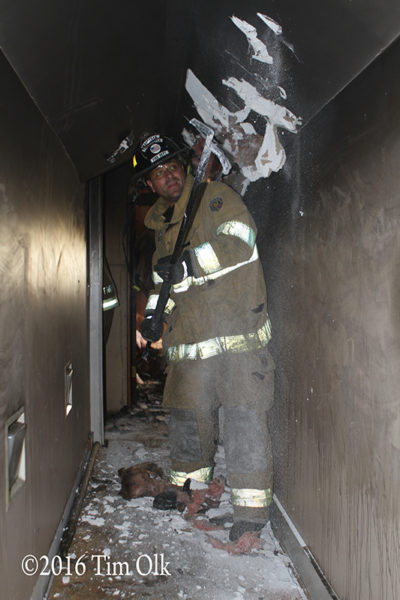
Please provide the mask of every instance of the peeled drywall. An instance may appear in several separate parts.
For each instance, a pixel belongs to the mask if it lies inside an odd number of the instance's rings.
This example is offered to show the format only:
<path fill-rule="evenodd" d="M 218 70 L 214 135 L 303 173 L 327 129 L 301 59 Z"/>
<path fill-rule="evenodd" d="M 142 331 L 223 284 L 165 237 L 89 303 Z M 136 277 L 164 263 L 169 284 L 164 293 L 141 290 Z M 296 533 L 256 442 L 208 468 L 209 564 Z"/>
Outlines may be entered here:
<path fill-rule="evenodd" d="M 279 52 L 269 52 L 267 46 L 258 36 L 256 28 L 243 19 L 232 16 L 230 21 L 246 36 L 251 52 L 250 57 L 241 57 L 241 64 L 248 75 L 240 78 L 227 75 L 222 81 L 223 85 L 230 89 L 235 93 L 242 108 L 235 111 L 229 109 L 213 95 L 199 79 L 192 70 L 188 68 L 185 86 L 201 119 L 214 129 L 216 137 L 222 140 L 222 148 L 227 154 L 230 161 L 236 165 L 240 172 L 241 180 L 235 184 L 241 194 L 245 193 L 249 183 L 269 177 L 273 173 L 281 170 L 286 160 L 286 154 L 278 132 L 282 129 L 295 134 L 302 121 L 282 103 L 287 100 L 287 92 L 275 81 L 280 77 L 274 62 L 279 62 Z M 281 26 L 268 16 L 257 13 L 265 28 L 271 29 L 276 37 L 283 33 Z M 260 73 L 260 64 L 264 66 L 264 70 Z M 279 103 L 274 100 L 275 96 L 279 96 Z M 254 126 L 257 120 L 258 130 Z M 255 68 L 254 59 L 258 64 Z"/>

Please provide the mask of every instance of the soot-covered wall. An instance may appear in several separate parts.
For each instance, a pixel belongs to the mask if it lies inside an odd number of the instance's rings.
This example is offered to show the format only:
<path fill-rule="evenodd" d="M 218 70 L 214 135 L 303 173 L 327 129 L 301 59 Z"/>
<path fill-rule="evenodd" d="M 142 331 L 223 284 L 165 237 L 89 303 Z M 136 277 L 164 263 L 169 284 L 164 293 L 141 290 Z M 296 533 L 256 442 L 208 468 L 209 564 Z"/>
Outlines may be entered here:
<path fill-rule="evenodd" d="M 84 189 L 61 145 L 44 120 L 5 59 L 0 56 L 0 74 L 2 82 L 0 144 L 1 161 L 0 188 L 0 262 L 1 284 L 0 315 L 0 448 L 0 565 L 2 598 L 25 600 L 30 596 L 36 578 L 24 576 L 21 570 L 21 560 L 27 553 L 40 557 L 48 552 L 85 452 L 89 430 L 89 415 L 86 310 L 86 257 Z M 6 421 L 20 407 L 25 409 L 26 433 L 26 482 L 11 500 L 6 511 L 5 461 L 4 457 Z M 65 408 L 64 379 L 65 367 L 70 360 L 73 368 L 72 409 L 67 417 Z"/>
<path fill-rule="evenodd" d="M 132 168 L 130 163 L 106 174 L 104 178 L 104 251 L 108 269 L 108 276 L 112 278 L 116 287 L 119 301 L 119 306 L 111 311 L 103 312 L 105 326 L 104 331 L 104 375 L 105 411 L 108 415 L 117 413 L 131 402 L 132 370 L 131 365 L 132 359 L 130 355 L 131 317 L 129 310 L 130 303 L 128 273 L 129 247 L 129 238 L 135 233 L 128 230 L 134 229 L 134 223 L 127 217 L 129 198 L 128 194 L 129 182 L 132 175 Z M 106 327 L 109 328 L 108 336 Z"/>
<path fill-rule="evenodd" d="M 397 74 L 400 61 L 400 43 L 395 43 L 309 123 L 286 147 L 289 158 L 283 172 L 271 176 L 267 185 L 250 188 L 248 194 L 260 228 L 260 246 L 266 273 L 273 330 L 272 345 L 277 367 L 275 408 L 273 415 L 276 463 L 275 491 L 341 599 L 346 600 L 394 600 L 400 597 L 399 559 L 400 431 L 400 411 L 398 395 L 400 384 L 400 86 Z"/>

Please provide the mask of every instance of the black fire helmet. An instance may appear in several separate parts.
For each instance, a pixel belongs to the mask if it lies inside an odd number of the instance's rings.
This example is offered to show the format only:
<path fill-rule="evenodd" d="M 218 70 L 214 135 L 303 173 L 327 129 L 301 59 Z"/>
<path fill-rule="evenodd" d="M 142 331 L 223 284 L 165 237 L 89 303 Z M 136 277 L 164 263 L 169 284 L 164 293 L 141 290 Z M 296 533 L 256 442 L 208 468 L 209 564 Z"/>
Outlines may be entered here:
<path fill-rule="evenodd" d="M 144 136 L 136 148 L 133 158 L 134 176 L 142 176 L 148 173 L 157 167 L 169 161 L 176 156 L 185 152 L 185 148 L 178 146 L 171 138 L 155 133 Z"/>

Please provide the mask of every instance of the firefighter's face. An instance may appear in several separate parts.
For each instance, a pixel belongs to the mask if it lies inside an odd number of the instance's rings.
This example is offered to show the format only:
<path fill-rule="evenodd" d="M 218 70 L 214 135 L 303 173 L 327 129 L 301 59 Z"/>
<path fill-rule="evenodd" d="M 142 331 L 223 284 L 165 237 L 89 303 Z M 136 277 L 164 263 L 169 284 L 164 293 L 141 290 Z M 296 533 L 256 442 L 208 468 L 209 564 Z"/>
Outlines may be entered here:
<path fill-rule="evenodd" d="M 150 174 L 147 183 L 152 190 L 171 204 L 175 203 L 179 198 L 183 189 L 186 177 L 184 169 L 180 162 L 177 160 L 172 160 L 154 169 Z"/>

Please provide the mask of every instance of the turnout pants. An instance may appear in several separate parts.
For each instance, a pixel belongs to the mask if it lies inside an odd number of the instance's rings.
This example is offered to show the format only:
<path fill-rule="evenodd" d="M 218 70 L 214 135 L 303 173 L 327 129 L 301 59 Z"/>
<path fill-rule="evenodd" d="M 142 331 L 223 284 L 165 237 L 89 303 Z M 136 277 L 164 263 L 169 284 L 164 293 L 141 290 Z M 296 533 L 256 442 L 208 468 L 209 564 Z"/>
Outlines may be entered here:
<path fill-rule="evenodd" d="M 267 412 L 272 405 L 274 389 L 274 362 L 268 351 L 265 349 L 237 354 L 225 354 L 202 360 L 185 360 L 170 364 L 167 370 L 168 374 L 164 392 L 164 405 L 170 408 L 169 435 L 171 450 L 171 482 L 181 486 L 188 477 L 205 483 L 212 479 L 215 453 L 219 436 L 219 408 L 223 410 L 223 439 L 228 481 L 232 490 L 232 502 L 234 509 L 234 519 L 264 522 L 268 519 L 268 507 L 272 498 L 272 479 L 273 471 L 271 442 L 267 424 Z"/>

